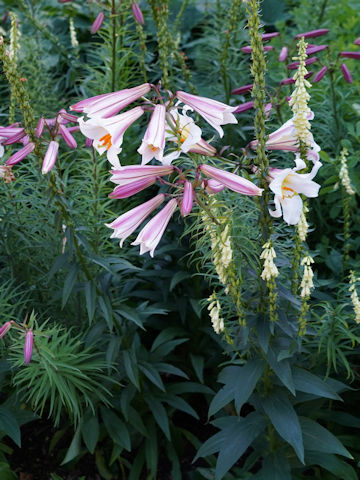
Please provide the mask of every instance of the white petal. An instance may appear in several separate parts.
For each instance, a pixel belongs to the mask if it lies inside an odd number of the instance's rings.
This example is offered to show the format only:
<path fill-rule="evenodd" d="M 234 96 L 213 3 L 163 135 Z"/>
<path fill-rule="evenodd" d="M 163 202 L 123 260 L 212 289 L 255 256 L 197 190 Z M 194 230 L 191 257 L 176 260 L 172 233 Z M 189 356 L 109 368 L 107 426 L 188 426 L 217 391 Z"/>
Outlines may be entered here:
<path fill-rule="evenodd" d="M 299 195 L 295 195 L 292 197 L 288 197 L 281 200 L 281 204 L 283 211 L 283 215 L 284 221 L 290 225 L 294 225 L 298 223 L 303 207 L 303 203 L 301 198 Z"/>

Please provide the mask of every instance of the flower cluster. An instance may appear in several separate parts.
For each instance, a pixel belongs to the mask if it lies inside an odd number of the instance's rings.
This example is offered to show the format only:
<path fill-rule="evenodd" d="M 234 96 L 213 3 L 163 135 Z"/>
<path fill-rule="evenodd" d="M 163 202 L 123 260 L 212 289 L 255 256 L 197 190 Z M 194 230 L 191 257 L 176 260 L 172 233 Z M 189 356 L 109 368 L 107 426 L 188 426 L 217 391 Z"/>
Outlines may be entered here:
<path fill-rule="evenodd" d="M 355 276 L 355 274 L 352 270 L 350 273 L 350 284 L 349 291 L 351 294 L 351 300 L 352 302 L 355 315 L 355 321 L 356 323 L 360 323 L 360 302 L 356 289 L 356 283 L 358 279 Z"/>
<path fill-rule="evenodd" d="M 214 331 L 218 334 L 224 331 L 225 326 L 224 325 L 224 319 L 220 316 L 220 312 L 221 308 L 215 292 L 213 292 L 213 293 L 208 299 L 209 303 L 208 308 L 210 317 Z"/>
<path fill-rule="evenodd" d="M 272 279 L 272 278 L 276 278 L 279 274 L 278 270 L 274 262 L 274 258 L 276 258 L 276 254 L 271 242 L 270 240 L 263 245 L 263 250 L 260 256 L 260 259 L 264 260 L 263 270 L 261 276 L 264 281 L 268 281 Z"/>
<path fill-rule="evenodd" d="M 314 287 L 313 282 L 313 273 L 311 265 L 315 262 L 314 261 L 311 256 L 306 256 L 302 259 L 301 263 L 304 267 L 303 277 L 300 285 L 301 289 L 301 293 L 300 294 L 302 298 L 306 298 L 310 296 L 311 289 Z"/>

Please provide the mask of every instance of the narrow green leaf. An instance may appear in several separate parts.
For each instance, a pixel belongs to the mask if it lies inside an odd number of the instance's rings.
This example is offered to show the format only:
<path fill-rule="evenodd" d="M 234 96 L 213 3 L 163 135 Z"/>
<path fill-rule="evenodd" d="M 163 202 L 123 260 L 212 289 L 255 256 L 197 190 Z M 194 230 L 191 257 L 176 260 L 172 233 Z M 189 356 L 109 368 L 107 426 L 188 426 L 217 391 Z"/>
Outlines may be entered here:
<path fill-rule="evenodd" d="M 159 373 L 154 366 L 149 363 L 142 363 L 144 364 L 139 364 L 139 368 L 150 381 L 156 386 L 160 389 L 165 392 L 165 388 L 162 380 Z"/>
<path fill-rule="evenodd" d="M 173 276 L 170 283 L 169 291 L 172 292 L 172 291 L 178 283 L 187 278 L 191 277 L 191 276 L 188 272 L 182 271 L 178 271 Z"/>
<path fill-rule="evenodd" d="M 202 356 L 190 354 L 190 359 L 195 372 L 197 377 L 201 383 L 204 383 L 203 370 L 204 372 L 204 357 Z"/>
<path fill-rule="evenodd" d="M 140 390 L 139 378 L 138 367 L 137 369 L 136 359 L 133 360 L 132 356 L 130 355 L 129 351 L 125 350 L 124 352 L 123 350 L 123 355 L 124 365 L 126 373 L 130 380 L 137 389 Z"/>
<path fill-rule="evenodd" d="M 143 323 L 138 313 L 135 309 L 122 304 L 120 309 L 118 307 L 115 311 L 123 317 L 128 320 L 134 323 L 142 329 L 145 330 Z"/>
<path fill-rule="evenodd" d="M 278 361 L 273 351 L 269 346 L 266 358 L 270 366 L 277 376 L 288 390 L 295 396 L 296 394 L 295 387 L 293 379 L 290 365 L 289 361 L 285 359 L 280 361 Z"/>
<path fill-rule="evenodd" d="M 82 437 L 86 446 L 91 454 L 93 454 L 99 437 L 99 424 L 97 416 L 90 416 L 82 423 L 81 429 Z"/>
<path fill-rule="evenodd" d="M 274 427 L 281 437 L 293 447 L 300 461 L 304 464 L 304 450 L 302 433 L 298 417 L 290 401 L 285 394 L 278 392 L 272 392 L 270 395 L 262 399 L 261 402 L 265 412 L 269 417 Z"/>
<path fill-rule="evenodd" d="M 89 321 L 89 323 L 91 323 L 94 317 L 95 312 L 96 298 L 96 290 L 93 281 L 88 281 L 87 283 L 86 281 L 84 288 L 86 303 L 86 307 L 88 315 Z"/>
<path fill-rule="evenodd" d="M 73 264 L 70 268 L 70 269 L 66 277 L 63 288 L 62 301 L 62 309 L 65 306 L 71 293 L 72 292 L 77 279 L 77 275 L 79 270 L 79 266 L 77 264 Z"/>
<path fill-rule="evenodd" d="M 340 459 L 334 455 L 320 452 L 310 452 L 310 451 L 306 453 L 306 465 L 318 465 L 332 473 L 336 478 L 338 480 L 358 480 L 358 476 L 354 469 L 351 465 Z"/>
<path fill-rule="evenodd" d="M 64 459 L 61 464 L 62 465 L 63 465 L 71 461 L 75 458 L 80 454 L 81 438 L 81 433 L 80 426 L 79 426 L 76 431 L 73 438 L 68 450 L 67 451 Z"/>

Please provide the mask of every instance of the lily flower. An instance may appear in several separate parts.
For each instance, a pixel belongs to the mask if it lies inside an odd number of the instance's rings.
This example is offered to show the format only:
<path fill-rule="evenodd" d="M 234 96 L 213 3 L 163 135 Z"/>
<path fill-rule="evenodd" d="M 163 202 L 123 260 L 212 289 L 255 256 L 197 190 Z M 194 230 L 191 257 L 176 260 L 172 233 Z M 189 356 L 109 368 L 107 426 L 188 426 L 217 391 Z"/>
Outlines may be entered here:
<path fill-rule="evenodd" d="M 256 196 L 261 196 L 263 191 L 264 190 L 258 187 L 250 181 L 233 173 L 210 166 L 210 165 L 203 164 L 198 168 L 208 176 L 234 191 L 245 195 Z"/>
<path fill-rule="evenodd" d="M 135 194 L 143 190 L 152 185 L 156 182 L 157 177 L 153 177 L 143 178 L 127 184 L 119 185 L 109 194 L 109 198 L 119 199 L 126 198 Z"/>
<path fill-rule="evenodd" d="M 165 139 L 166 109 L 165 105 L 156 105 L 153 112 L 141 145 L 137 151 L 142 155 L 142 165 L 146 164 L 155 157 L 156 160 L 162 161 L 165 144 Z"/>
<path fill-rule="evenodd" d="M 314 165 L 311 172 L 306 174 L 300 174 L 296 172 L 299 166 L 293 169 L 288 168 L 283 170 L 279 169 L 272 169 L 270 172 L 271 181 L 269 187 L 275 194 L 274 200 L 275 206 L 275 210 L 269 210 L 270 215 L 274 217 L 279 217 L 283 216 L 285 222 L 291 225 L 297 224 L 303 209 L 303 204 L 300 193 L 310 198 L 317 197 L 320 185 L 312 180 L 315 176 L 322 165 L 318 160 Z"/>
<path fill-rule="evenodd" d="M 186 108 L 182 110 L 184 114 L 180 114 L 176 109 L 170 112 L 168 120 L 169 129 L 165 133 L 165 139 L 177 143 L 177 149 L 163 158 L 163 163 L 168 165 L 172 161 L 180 156 L 181 152 L 185 153 L 201 141 L 201 129 L 197 126 L 192 118 L 186 115 Z"/>
<path fill-rule="evenodd" d="M 42 174 L 46 174 L 47 173 L 54 167 L 56 160 L 58 152 L 59 147 L 59 143 L 55 141 L 51 141 L 49 145 L 43 161 L 42 168 Z"/>
<path fill-rule="evenodd" d="M 122 186 L 124 185 L 128 185 L 137 181 L 146 179 L 159 177 L 171 174 L 174 170 L 174 166 L 144 166 L 133 165 L 124 167 L 119 170 L 111 170 L 112 176 L 110 179 L 112 182 Z"/>
<path fill-rule="evenodd" d="M 177 207 L 177 199 L 171 199 L 162 210 L 153 217 L 140 232 L 138 236 L 132 245 L 140 245 L 140 255 L 149 251 L 151 256 L 154 257 L 154 251 L 160 241 L 171 218 Z"/>
<path fill-rule="evenodd" d="M 224 134 L 221 125 L 232 123 L 233 124 L 239 123 L 233 114 L 237 107 L 232 107 L 221 102 L 204 97 L 194 95 L 181 91 L 177 91 L 176 94 L 177 98 L 183 103 L 188 106 L 202 116 L 212 127 L 216 129 L 222 138 Z"/>
<path fill-rule="evenodd" d="M 299 146 L 295 127 L 293 122 L 293 118 L 290 119 L 278 129 L 270 134 L 266 143 L 266 148 L 269 150 L 276 150 L 298 152 Z M 322 149 L 315 142 L 312 134 L 309 131 L 308 142 L 309 147 L 308 156 L 313 162 L 319 161 L 319 156 L 318 152 Z M 255 150 L 259 141 L 255 140 L 249 143 L 250 148 Z M 311 120 L 315 117 L 312 112 L 308 119 Z"/>
<path fill-rule="evenodd" d="M 130 236 L 138 227 L 155 209 L 161 205 L 165 199 L 165 194 L 160 194 L 148 201 L 134 208 L 123 214 L 111 223 L 109 224 L 105 224 L 108 228 L 112 228 L 114 230 L 110 238 L 116 238 L 120 239 L 120 247 L 122 247 L 124 242 L 126 238 Z"/>
<path fill-rule="evenodd" d="M 93 146 L 101 156 L 106 151 L 107 153 L 107 157 L 110 163 L 116 168 L 121 168 L 118 156 L 122 149 L 123 136 L 128 127 L 142 115 L 145 111 L 140 107 L 136 107 L 128 111 L 110 118 L 105 119 L 98 117 L 91 118 L 85 122 L 81 116 L 79 119 L 79 123 L 80 129 L 84 136 L 93 140 Z"/>
<path fill-rule="evenodd" d="M 108 118 L 118 113 L 119 111 L 149 92 L 151 88 L 150 83 L 144 83 L 142 85 L 128 89 L 124 89 L 119 91 L 95 96 L 81 101 L 71 106 L 70 110 L 87 114 L 88 117 L 97 117 Z"/>

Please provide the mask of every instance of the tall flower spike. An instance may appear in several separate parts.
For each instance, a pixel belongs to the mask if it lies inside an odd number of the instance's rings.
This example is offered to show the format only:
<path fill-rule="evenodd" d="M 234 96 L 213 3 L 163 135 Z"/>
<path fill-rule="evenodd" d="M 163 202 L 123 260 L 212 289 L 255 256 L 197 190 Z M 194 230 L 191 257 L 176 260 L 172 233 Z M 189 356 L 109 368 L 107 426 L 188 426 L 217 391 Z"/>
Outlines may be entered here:
<path fill-rule="evenodd" d="M 341 152 L 340 163 L 341 161 L 341 166 L 339 174 L 340 179 L 342 184 L 346 191 L 349 195 L 354 195 L 355 193 L 351 185 L 349 174 L 348 172 L 347 161 L 348 152 L 346 148 L 344 147 Z"/>
<path fill-rule="evenodd" d="M 306 256 L 302 259 L 301 263 L 304 267 L 303 277 L 300 285 L 301 289 L 301 293 L 300 294 L 302 298 L 306 298 L 310 296 L 311 290 L 314 287 L 313 282 L 313 273 L 311 265 L 315 262 L 314 261 L 310 255 Z"/>
<path fill-rule="evenodd" d="M 216 295 L 215 290 L 212 295 L 208 298 L 209 304 L 207 308 L 209 312 L 209 314 L 214 331 L 218 334 L 220 334 L 223 330 L 224 332 L 224 320 L 220 315 L 221 307 Z"/>
<path fill-rule="evenodd" d="M 263 250 L 260 256 L 260 259 L 264 260 L 263 269 L 262 274 L 261 272 L 261 277 L 264 281 L 268 281 L 272 279 L 277 277 L 279 274 L 278 270 L 274 262 L 274 258 L 276 258 L 276 254 L 271 241 L 267 241 L 263 246 Z"/>
<path fill-rule="evenodd" d="M 308 102 L 310 97 L 306 89 L 312 86 L 305 78 L 306 74 L 308 73 L 305 64 L 307 56 L 306 52 L 307 44 L 302 37 L 298 44 L 299 51 L 299 55 L 298 59 L 299 63 L 299 67 L 294 76 L 295 82 L 295 88 L 290 99 L 289 104 L 292 108 L 294 115 L 293 122 L 296 131 L 296 135 L 300 142 L 310 148 L 309 139 L 309 133 L 311 126 L 309 120 L 312 116 L 312 112 L 308 106 Z"/>
<path fill-rule="evenodd" d="M 356 279 L 354 271 L 350 271 L 350 277 L 349 275 L 350 280 L 350 284 L 349 291 L 351 294 L 351 300 L 352 302 L 355 315 L 355 321 L 356 323 L 360 323 L 360 302 L 356 289 L 356 285 L 357 279 Z"/>

